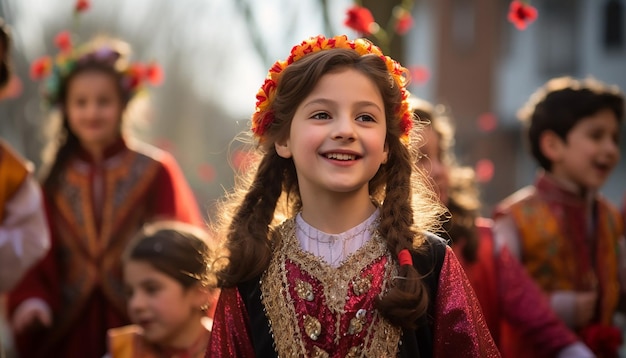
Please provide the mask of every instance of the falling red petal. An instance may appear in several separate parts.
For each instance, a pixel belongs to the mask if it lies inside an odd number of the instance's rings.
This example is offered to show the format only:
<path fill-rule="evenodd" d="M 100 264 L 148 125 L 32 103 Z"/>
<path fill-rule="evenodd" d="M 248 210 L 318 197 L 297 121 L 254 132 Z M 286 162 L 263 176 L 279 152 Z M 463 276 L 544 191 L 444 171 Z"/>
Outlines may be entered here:
<path fill-rule="evenodd" d="M 374 18 L 370 10 L 364 7 L 358 6 L 353 6 L 346 11 L 347 17 L 348 18 L 344 21 L 344 25 L 362 34 L 367 35 L 371 35 L 371 27 L 374 22 Z"/>
<path fill-rule="evenodd" d="M 430 73 L 428 69 L 424 66 L 421 66 L 417 65 L 419 66 L 414 66 L 410 68 L 411 82 L 418 85 L 422 85 L 426 83 L 430 78 Z"/>
<path fill-rule="evenodd" d="M 210 182 L 214 181 L 216 177 L 216 173 L 215 169 L 211 164 L 207 163 L 203 163 L 198 166 L 197 172 L 198 176 L 202 181 L 206 182 Z"/>
<path fill-rule="evenodd" d="M 477 122 L 479 129 L 485 132 L 490 132 L 496 129 L 498 122 L 498 120 L 494 113 L 488 112 L 480 115 Z"/>
<path fill-rule="evenodd" d="M 508 15 L 508 20 L 516 26 L 520 30 L 524 30 L 531 23 L 536 20 L 538 14 L 537 9 L 523 2 L 516 0 L 511 2 Z"/>
<path fill-rule="evenodd" d="M 240 150 L 236 150 L 233 154 L 232 157 L 232 161 L 234 168 L 238 171 L 244 170 L 246 168 L 251 164 L 252 160 L 252 154 L 249 152 Z"/>
<path fill-rule="evenodd" d="M 410 29 L 413 25 L 413 19 L 410 13 L 406 12 L 403 12 L 403 13 L 396 23 L 395 30 L 397 34 L 402 35 L 406 34 Z"/>
<path fill-rule="evenodd" d="M 477 162 L 475 166 L 476 176 L 476 180 L 481 183 L 486 183 L 492 180 L 495 170 L 494 165 L 492 161 L 488 159 L 482 159 Z"/>
<path fill-rule="evenodd" d="M 75 6 L 75 12 L 78 13 L 83 12 L 89 9 L 91 5 L 89 1 L 87 0 L 77 0 Z"/>

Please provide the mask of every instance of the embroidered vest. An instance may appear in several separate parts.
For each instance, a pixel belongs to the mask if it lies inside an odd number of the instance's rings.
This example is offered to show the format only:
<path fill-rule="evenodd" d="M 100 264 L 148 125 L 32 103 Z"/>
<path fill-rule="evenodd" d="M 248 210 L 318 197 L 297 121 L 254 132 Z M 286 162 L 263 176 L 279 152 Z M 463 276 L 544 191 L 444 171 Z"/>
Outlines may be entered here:
<path fill-rule="evenodd" d="M 598 289 L 600 294 L 599 317 L 600 322 L 610 324 L 617 304 L 619 293 L 617 266 L 617 241 L 623 232 L 619 212 L 602 198 L 596 199 L 596 219 L 595 231 L 591 236 L 594 240 L 589 244 L 584 243 L 585 221 L 584 211 L 579 213 L 558 203 L 545 201 L 535 189 L 530 187 L 522 190 L 508 207 L 508 211 L 515 222 L 520 235 L 522 261 L 530 274 L 546 292 L 561 290 L 583 290 Z"/>

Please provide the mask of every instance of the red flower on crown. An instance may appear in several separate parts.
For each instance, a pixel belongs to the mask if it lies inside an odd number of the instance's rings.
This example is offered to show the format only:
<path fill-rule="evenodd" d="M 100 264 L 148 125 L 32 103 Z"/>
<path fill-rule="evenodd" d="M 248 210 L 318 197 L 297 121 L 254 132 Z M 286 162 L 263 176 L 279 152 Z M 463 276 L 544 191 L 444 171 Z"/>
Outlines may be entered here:
<path fill-rule="evenodd" d="M 517 0 L 511 2 L 508 15 L 508 20 L 516 26 L 519 30 L 523 30 L 538 17 L 537 9 L 524 2 Z"/>
<path fill-rule="evenodd" d="M 367 35 L 372 35 L 372 26 L 374 23 L 374 18 L 370 10 L 364 7 L 358 6 L 355 5 L 347 10 L 347 18 L 344 23 L 348 27 L 362 34 Z"/>
<path fill-rule="evenodd" d="M 30 77 L 34 80 L 39 80 L 44 78 L 49 75 L 52 69 L 52 60 L 49 56 L 45 56 L 38 59 L 33 62 L 30 68 Z"/>
<path fill-rule="evenodd" d="M 164 73 L 162 68 L 157 64 L 153 62 L 146 67 L 145 71 L 145 75 L 147 80 L 151 85 L 156 86 L 161 85 L 164 79 Z"/>
<path fill-rule="evenodd" d="M 380 57 L 385 63 L 394 83 L 400 90 L 402 98 L 401 105 L 395 109 L 396 114 L 400 119 L 400 126 L 403 132 L 402 140 L 406 142 L 413 123 L 412 114 L 408 101 L 409 94 L 406 88 L 408 81 L 407 76 L 408 70 L 389 57 L 383 55 L 381 50 L 366 39 L 358 39 L 351 41 L 344 35 L 327 38 L 320 35 L 305 40 L 300 44 L 293 47 L 288 58 L 283 61 L 277 61 L 270 69 L 263 84 L 257 94 L 256 110 L 252 117 L 251 131 L 262 141 L 264 135 L 274 121 L 274 113 L 272 107 L 279 81 L 285 68 L 308 54 L 331 49 L 340 48 L 353 50 L 362 56 L 368 54 L 374 54 Z"/>
<path fill-rule="evenodd" d="M 70 32 L 66 30 L 61 32 L 57 34 L 54 40 L 55 45 L 60 49 L 62 53 L 68 53 L 72 51 L 72 43 L 71 36 Z"/>

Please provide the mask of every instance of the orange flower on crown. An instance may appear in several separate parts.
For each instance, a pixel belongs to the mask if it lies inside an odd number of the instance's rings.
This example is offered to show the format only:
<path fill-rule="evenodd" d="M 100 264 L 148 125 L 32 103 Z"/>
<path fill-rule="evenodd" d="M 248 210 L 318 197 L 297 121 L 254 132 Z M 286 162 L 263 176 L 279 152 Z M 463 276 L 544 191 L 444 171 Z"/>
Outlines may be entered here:
<path fill-rule="evenodd" d="M 274 121 L 274 113 L 272 107 L 279 81 L 285 68 L 298 60 L 311 53 L 338 48 L 354 50 L 360 55 L 373 54 L 384 60 L 389 73 L 395 84 L 401 90 L 402 102 L 394 111 L 400 120 L 400 126 L 403 132 L 402 141 L 407 142 L 409 133 L 413 123 L 411 109 L 408 101 L 409 93 L 406 88 L 408 81 L 408 71 L 397 62 L 389 57 L 384 55 L 379 48 L 366 39 L 358 39 L 351 41 L 344 35 L 327 38 L 320 35 L 305 40 L 300 44 L 293 47 L 287 59 L 282 61 L 278 61 L 270 68 L 263 84 L 257 93 L 256 109 L 252 117 L 252 124 L 251 129 L 255 136 L 262 142 L 264 135 Z"/>

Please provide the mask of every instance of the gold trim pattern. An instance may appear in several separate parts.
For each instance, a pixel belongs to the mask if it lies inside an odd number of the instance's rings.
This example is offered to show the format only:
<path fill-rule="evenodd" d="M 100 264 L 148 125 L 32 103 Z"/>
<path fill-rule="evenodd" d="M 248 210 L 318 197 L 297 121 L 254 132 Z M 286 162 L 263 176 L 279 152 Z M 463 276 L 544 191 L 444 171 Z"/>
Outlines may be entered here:
<path fill-rule="evenodd" d="M 392 325 L 372 307 L 363 307 L 355 313 L 346 312 L 346 305 L 350 297 L 387 292 L 393 276 L 397 275 L 397 269 L 386 248 L 386 244 L 376 231 L 370 240 L 353 254 L 348 256 L 336 269 L 317 257 L 301 249 L 295 234 L 295 222 L 293 218 L 284 222 L 278 229 L 280 236 L 274 246 L 273 257 L 268 268 L 261 279 L 262 302 L 271 327 L 277 354 L 282 357 L 328 356 L 328 346 L 325 351 L 320 347 L 318 339 L 325 335 L 327 343 L 330 334 L 335 345 L 346 336 L 364 331 L 356 345 L 346 352 L 346 356 L 387 357 L 396 357 L 402 329 Z M 363 276 L 363 271 L 385 257 L 383 278 L 374 282 L 380 287 L 373 287 L 371 274 Z M 326 308 L 308 312 L 296 312 L 296 303 L 304 301 L 310 305 L 312 300 L 306 300 L 313 295 Z M 331 312 L 334 316 L 335 327 L 325 327 L 320 322 L 324 319 L 314 316 L 322 311 Z M 306 283 L 306 279 L 289 277 L 287 265 L 296 265 L 300 271 L 312 281 Z M 350 333 L 345 325 L 342 332 L 339 324 L 348 320 L 354 328 Z M 318 286 L 321 292 L 314 292 Z M 368 282 L 356 285 L 360 281 Z"/>

